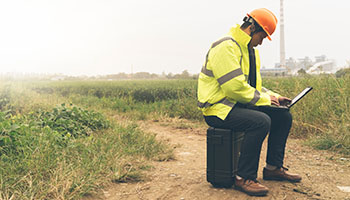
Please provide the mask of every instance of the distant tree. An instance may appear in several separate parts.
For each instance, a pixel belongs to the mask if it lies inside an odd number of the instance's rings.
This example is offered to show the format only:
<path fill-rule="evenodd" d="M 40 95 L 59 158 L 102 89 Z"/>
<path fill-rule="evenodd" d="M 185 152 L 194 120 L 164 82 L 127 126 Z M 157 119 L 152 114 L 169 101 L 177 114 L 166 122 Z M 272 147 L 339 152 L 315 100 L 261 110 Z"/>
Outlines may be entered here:
<path fill-rule="evenodd" d="M 167 76 L 165 72 L 163 71 L 161 75 L 162 78 L 165 78 Z"/>
<path fill-rule="evenodd" d="M 181 74 L 181 78 L 187 79 L 190 78 L 190 75 L 188 71 L 186 70 L 184 70 Z"/>
<path fill-rule="evenodd" d="M 159 78 L 159 75 L 158 74 L 153 73 L 149 76 L 153 79 L 155 79 Z"/>
<path fill-rule="evenodd" d="M 185 70 L 180 74 L 175 74 L 173 78 L 178 79 L 191 79 L 192 78 L 188 71 L 186 70 Z"/>
<path fill-rule="evenodd" d="M 111 74 L 107 75 L 101 77 L 101 79 L 110 79 L 114 80 L 121 79 L 127 79 L 128 77 L 128 75 L 122 72 L 122 73 L 115 74 Z"/>
<path fill-rule="evenodd" d="M 343 68 L 339 70 L 335 73 L 335 74 L 337 78 L 339 78 L 345 76 L 350 76 L 350 68 Z"/>
<path fill-rule="evenodd" d="M 138 72 L 134 74 L 133 75 L 132 77 L 136 79 L 147 79 L 151 78 L 151 74 L 148 72 Z"/>
<path fill-rule="evenodd" d="M 168 79 L 173 79 L 174 77 L 174 76 L 171 72 L 167 74 L 166 77 Z"/>
<path fill-rule="evenodd" d="M 191 78 L 194 79 L 198 79 L 199 75 L 200 74 L 193 74 Z"/>
<path fill-rule="evenodd" d="M 119 73 L 114 76 L 115 77 L 111 79 L 127 79 L 129 76 L 125 73 L 121 72 L 123 73 Z"/>
<path fill-rule="evenodd" d="M 307 74 L 305 70 L 305 69 L 302 68 L 297 71 L 298 75 L 303 75 Z"/>
<path fill-rule="evenodd" d="M 61 77 L 60 77 L 56 80 L 85 80 L 81 77 L 73 76 L 63 76 Z"/>

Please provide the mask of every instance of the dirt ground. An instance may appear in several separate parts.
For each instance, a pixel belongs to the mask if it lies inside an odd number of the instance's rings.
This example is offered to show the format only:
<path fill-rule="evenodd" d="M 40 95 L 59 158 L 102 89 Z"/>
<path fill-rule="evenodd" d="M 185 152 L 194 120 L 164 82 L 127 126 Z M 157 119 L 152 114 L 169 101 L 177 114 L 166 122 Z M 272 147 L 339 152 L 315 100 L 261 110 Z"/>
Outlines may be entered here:
<path fill-rule="evenodd" d="M 284 200 L 307 199 L 329 199 L 350 200 L 350 192 L 341 191 L 337 186 L 350 186 L 350 159 L 327 151 L 319 151 L 303 145 L 301 140 L 291 138 L 288 140 L 285 160 L 285 165 L 291 172 L 300 174 L 303 179 L 300 183 L 294 183 L 262 180 L 262 169 L 265 164 L 266 148 L 266 139 L 263 147 L 258 176 L 258 180 L 270 189 L 268 195 L 264 197 L 252 197 L 245 194 L 232 188 L 228 189 L 220 189 L 214 188 L 206 180 L 206 126 L 201 127 L 197 125 L 186 125 L 187 122 L 180 121 L 146 121 L 140 122 L 140 126 L 145 132 L 156 133 L 159 139 L 168 141 L 174 148 L 175 159 L 170 161 L 162 162 L 151 162 L 153 168 L 145 172 L 145 180 L 140 182 L 132 183 L 119 183 L 113 184 L 103 190 L 100 194 L 87 198 L 88 200 L 99 199 L 110 200 L 129 199 L 134 200 L 139 199 L 143 200 L 164 199 L 188 200 L 205 199 L 221 200 L 232 199 L 269 199 Z"/>

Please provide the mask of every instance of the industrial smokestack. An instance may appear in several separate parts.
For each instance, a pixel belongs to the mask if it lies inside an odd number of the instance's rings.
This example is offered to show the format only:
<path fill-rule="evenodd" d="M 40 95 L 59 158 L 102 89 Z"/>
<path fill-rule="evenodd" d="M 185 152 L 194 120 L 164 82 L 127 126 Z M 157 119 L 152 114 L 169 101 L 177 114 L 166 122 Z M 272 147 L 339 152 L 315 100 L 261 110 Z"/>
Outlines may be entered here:
<path fill-rule="evenodd" d="M 285 56 L 285 49 L 284 32 L 284 19 L 283 4 L 283 0 L 280 0 L 280 67 L 286 67 Z"/>

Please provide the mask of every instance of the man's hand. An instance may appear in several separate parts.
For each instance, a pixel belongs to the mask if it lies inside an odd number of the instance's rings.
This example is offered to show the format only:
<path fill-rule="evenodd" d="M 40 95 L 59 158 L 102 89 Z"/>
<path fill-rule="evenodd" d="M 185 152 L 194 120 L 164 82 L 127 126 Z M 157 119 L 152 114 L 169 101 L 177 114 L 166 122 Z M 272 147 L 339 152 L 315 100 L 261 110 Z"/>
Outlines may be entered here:
<path fill-rule="evenodd" d="M 282 96 L 278 98 L 279 104 L 283 106 L 286 106 L 290 104 L 291 103 L 291 99 L 287 97 L 282 97 Z"/>
<path fill-rule="evenodd" d="M 274 105 L 279 106 L 280 104 L 278 99 L 274 96 L 270 95 L 271 103 L 271 105 Z"/>

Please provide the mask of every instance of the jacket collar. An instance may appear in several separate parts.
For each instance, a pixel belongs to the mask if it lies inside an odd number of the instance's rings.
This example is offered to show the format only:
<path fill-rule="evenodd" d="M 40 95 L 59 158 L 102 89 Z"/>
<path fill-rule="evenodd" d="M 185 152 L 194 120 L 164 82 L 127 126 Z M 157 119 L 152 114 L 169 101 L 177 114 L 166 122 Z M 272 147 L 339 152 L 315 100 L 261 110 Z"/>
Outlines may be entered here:
<path fill-rule="evenodd" d="M 249 42 L 250 42 L 251 38 L 249 35 L 242 30 L 241 29 L 239 24 L 236 24 L 236 26 L 232 27 L 229 32 L 228 34 L 240 44 L 240 46 L 245 47 L 247 47 Z"/>

